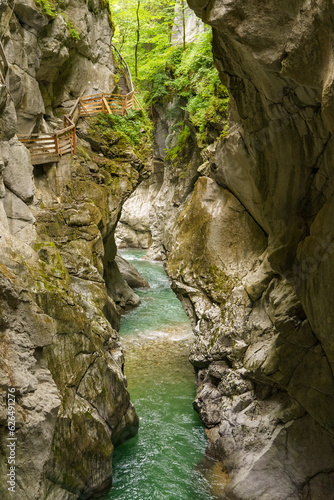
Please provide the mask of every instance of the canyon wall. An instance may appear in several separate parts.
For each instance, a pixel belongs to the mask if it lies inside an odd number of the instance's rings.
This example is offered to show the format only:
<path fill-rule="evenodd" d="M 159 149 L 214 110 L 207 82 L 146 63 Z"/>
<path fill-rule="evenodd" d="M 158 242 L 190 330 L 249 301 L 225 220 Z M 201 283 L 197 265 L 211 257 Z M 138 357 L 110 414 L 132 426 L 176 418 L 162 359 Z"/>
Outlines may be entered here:
<path fill-rule="evenodd" d="M 221 461 L 224 479 L 220 497 L 236 500 L 316 500 L 334 497 L 334 430 L 333 426 L 334 398 L 333 309 L 332 305 L 334 261 L 333 196 L 334 154 L 333 131 L 333 32 L 334 8 L 330 1 L 295 0 L 287 2 L 256 2 L 252 0 L 189 0 L 189 5 L 203 21 L 213 27 L 213 55 L 221 78 L 230 91 L 229 133 L 203 151 L 198 150 L 194 129 L 177 162 L 171 163 L 164 155 L 175 143 L 167 109 L 156 107 L 156 180 L 154 186 L 150 181 L 127 202 L 132 211 L 141 204 L 143 210 L 132 227 L 136 238 L 141 231 L 147 233 L 141 247 L 150 246 L 148 256 L 167 260 L 167 270 L 173 281 L 173 286 L 193 324 L 195 339 L 190 358 L 196 370 L 197 394 L 194 404 L 207 429 L 210 452 Z M 180 119 L 190 126 L 180 107 Z M 126 223 L 130 228 L 132 223 L 128 215 Z"/>
<path fill-rule="evenodd" d="M 137 433 L 138 418 L 130 401 L 123 372 L 124 359 L 117 333 L 121 310 L 139 304 L 139 298 L 122 278 L 115 261 L 114 231 L 124 202 L 135 188 L 149 173 L 149 158 L 139 159 L 128 142 L 111 133 L 104 139 L 93 118 L 78 125 L 78 145 L 76 155 L 63 156 L 59 163 L 32 166 L 29 152 L 18 140 L 16 133 L 25 134 L 44 132 L 63 127 L 62 118 L 80 95 L 101 91 L 111 92 L 115 86 L 115 67 L 109 44 L 112 33 L 107 10 L 99 0 L 62 2 L 57 12 L 47 13 L 32 0 L 16 0 L 14 8 L 12 2 L 3 1 L 0 6 L 0 21 L 2 40 L 9 65 L 5 83 L 0 83 L 0 382 L 1 386 L 0 427 L 1 445 L 0 450 L 1 498 L 9 498 L 11 494 L 20 499 L 90 498 L 108 489 L 112 480 L 112 453 L 115 446 Z M 9 491 L 9 429 L 15 415 L 16 422 L 15 440 L 15 493 Z M 15 394 L 15 409 L 7 404 Z"/>
<path fill-rule="evenodd" d="M 198 391 L 195 403 L 207 427 L 213 450 L 222 460 L 230 481 L 225 491 L 228 498 L 247 499 L 307 499 L 332 498 L 334 489 L 333 393 L 333 309 L 331 303 L 334 264 L 333 257 L 333 153 L 333 5 L 326 1 L 259 2 L 247 1 L 202 1 L 190 0 L 189 4 L 202 19 L 213 27 L 213 49 L 215 62 L 223 81 L 230 91 L 229 136 L 218 142 L 210 167 L 209 178 L 200 178 L 176 226 L 176 243 L 170 250 L 168 269 L 175 281 L 175 287 L 193 317 L 196 339 L 191 358 L 197 370 Z"/>
<path fill-rule="evenodd" d="M 194 41 L 199 34 L 205 32 L 205 26 L 201 19 L 197 17 L 193 10 L 189 8 L 186 2 L 182 3 L 175 3 L 175 8 L 174 25 L 172 30 L 171 41 L 173 45 L 182 45 L 184 41 L 187 43 Z"/>

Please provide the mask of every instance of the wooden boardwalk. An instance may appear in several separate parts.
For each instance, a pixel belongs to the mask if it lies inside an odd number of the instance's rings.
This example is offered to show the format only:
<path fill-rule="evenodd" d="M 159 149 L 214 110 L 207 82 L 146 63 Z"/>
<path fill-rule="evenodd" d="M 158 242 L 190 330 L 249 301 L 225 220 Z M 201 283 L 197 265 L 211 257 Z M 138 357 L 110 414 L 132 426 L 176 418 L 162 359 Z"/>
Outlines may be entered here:
<path fill-rule="evenodd" d="M 81 97 L 75 103 L 69 114 L 64 116 L 64 128 L 51 133 L 43 134 L 34 134 L 28 137 L 24 136 L 18 136 L 20 141 L 30 150 L 32 164 L 36 165 L 45 163 L 58 162 L 62 156 L 69 153 L 74 154 L 76 151 L 76 123 L 80 117 L 93 116 L 102 113 L 116 114 L 124 117 L 130 109 L 142 109 L 142 108 L 136 97 L 129 67 L 115 46 L 111 44 L 117 58 L 122 80 L 121 94 L 100 93 Z M 1 46 L 0 48 L 0 57 L 1 55 Z"/>
<path fill-rule="evenodd" d="M 142 109 L 133 92 L 124 95 L 111 94 L 103 93 L 90 95 L 79 98 L 74 105 L 69 114 L 64 116 L 64 128 L 55 132 L 46 134 L 34 134 L 28 137 L 22 136 L 18 136 L 20 141 L 30 150 L 32 165 L 55 162 L 59 161 L 60 157 L 68 153 L 76 154 L 76 123 L 80 117 L 94 116 L 101 112 L 125 116 L 130 109 Z"/>
<path fill-rule="evenodd" d="M 0 82 L 5 85 L 6 85 L 6 79 L 8 71 L 8 67 L 9 68 L 7 60 L 2 43 L 0 42 Z"/>

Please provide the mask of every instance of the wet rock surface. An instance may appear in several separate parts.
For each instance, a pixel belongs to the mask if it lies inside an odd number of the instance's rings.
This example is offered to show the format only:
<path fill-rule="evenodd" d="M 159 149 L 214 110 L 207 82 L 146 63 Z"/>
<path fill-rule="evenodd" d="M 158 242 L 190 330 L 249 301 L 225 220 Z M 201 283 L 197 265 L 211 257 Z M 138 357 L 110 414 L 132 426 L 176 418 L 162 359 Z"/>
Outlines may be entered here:
<path fill-rule="evenodd" d="M 0 7 L 0 23 L 9 70 L 5 85 L 0 84 L 0 337 L 1 362 L 0 369 L 1 401 L 0 410 L 1 478 L 7 475 L 7 388 L 14 387 L 16 400 L 16 494 L 20 499 L 43 498 L 88 498 L 109 489 L 112 479 L 112 454 L 114 447 L 137 432 L 138 418 L 130 400 L 123 371 L 124 359 L 117 332 L 122 308 L 136 305 L 139 299 L 121 276 L 114 260 L 116 253 L 114 232 L 123 204 L 130 194 L 149 173 L 149 165 L 135 155 L 129 143 L 105 156 L 92 150 L 83 133 L 76 156 L 64 156 L 59 163 L 32 167 L 29 154 L 14 133 L 42 132 L 59 126 L 64 109 L 68 110 L 79 95 L 99 90 L 112 91 L 114 84 L 114 64 L 108 45 L 112 34 L 105 9 L 100 2 L 63 2 L 64 11 L 53 17 L 44 13 L 32 0 L 17 1 L 12 16 L 10 6 L 5 0 Z M 72 21 L 80 36 L 76 41 L 70 36 L 66 19 Z M 8 498 L 7 483 L 3 481 L 0 487 L 1 497 Z"/>
<path fill-rule="evenodd" d="M 128 287 L 131 295 L 124 298 L 123 307 L 136 306 L 135 295 L 120 275 L 114 260 L 116 250 L 113 233 L 123 200 L 128 196 L 128 190 L 122 193 L 118 188 L 118 197 L 112 196 L 113 186 L 88 168 L 93 160 L 77 157 L 68 157 L 58 164 L 35 169 L 36 192 L 30 211 L 20 198 L 8 191 L 4 199 L 4 204 L 7 226 L 1 225 L 1 328 L 3 356 L 1 383 L 4 392 L 7 386 L 15 386 L 18 427 L 16 436 L 22 447 L 18 449 L 18 464 L 17 481 L 26 487 L 18 487 L 22 499 L 45 495 L 49 498 L 75 498 L 79 495 L 87 497 L 109 487 L 111 482 L 111 457 L 114 446 L 136 433 L 138 420 L 128 395 L 123 369 L 124 360 L 117 332 L 120 316 L 117 304 L 123 288 Z M 27 223 L 34 231 L 33 241 L 19 241 L 13 228 L 14 216 L 17 222 Z M 7 439 L 5 398 L 2 407 L 2 439 Z M 114 283 L 116 270 L 120 278 L 119 288 L 109 289 L 108 283 Z M 4 447 L 2 472 L 5 478 L 6 464 Z M 139 181 L 139 174 L 132 187 Z M 29 466 L 31 459 L 35 465 Z"/>
<path fill-rule="evenodd" d="M 125 259 L 118 254 L 115 259 L 116 262 L 122 276 L 131 288 L 150 288 L 148 281 L 140 274 L 134 266 Z"/>
<path fill-rule="evenodd" d="M 190 358 L 197 371 L 198 390 L 195 405 L 208 429 L 212 454 L 222 461 L 226 477 L 223 481 L 224 496 L 236 500 L 286 500 L 332 498 L 334 440 L 332 416 L 334 392 L 332 338 L 333 310 L 331 303 L 333 283 L 333 144 L 332 140 L 333 74 L 332 54 L 333 8 L 328 2 L 268 2 L 259 8 L 259 2 L 216 0 L 212 2 L 192 0 L 188 4 L 204 21 L 213 27 L 213 52 L 216 65 L 230 93 L 229 134 L 199 154 L 192 132 L 188 149 L 177 167 L 164 158 L 164 150 L 173 146 L 172 124 L 168 117 L 168 108 L 157 110 L 155 157 L 164 162 L 159 188 L 153 198 L 139 192 L 151 206 L 136 224 L 150 228 L 153 241 L 148 253 L 152 257 L 167 260 L 167 270 L 173 281 L 173 287 L 192 322 L 195 338 Z M 134 211 L 137 206 L 135 197 L 128 201 Z"/>
<path fill-rule="evenodd" d="M 168 266 L 177 282 L 177 291 L 192 316 L 197 337 L 191 358 L 198 370 L 198 392 L 195 404 L 208 428 L 213 450 L 223 461 L 231 479 L 224 493 L 232 499 L 274 499 L 324 498 L 328 494 L 333 468 L 333 428 L 331 420 L 333 389 L 331 340 L 332 309 L 328 302 L 332 286 L 332 236 L 328 225 L 332 204 L 332 124 L 327 112 L 332 106 L 331 82 L 332 66 L 330 41 L 333 22 L 333 8 L 326 2 L 284 2 L 279 5 L 270 2 L 259 12 L 257 2 L 203 2 L 192 0 L 188 3 L 202 19 L 213 26 L 213 48 L 216 65 L 231 94 L 229 136 L 218 141 L 208 174 L 214 182 L 231 192 L 261 230 L 267 241 L 257 257 L 235 272 L 240 260 L 239 243 L 247 250 L 255 244 L 247 241 L 247 232 L 233 223 L 238 233 L 237 239 L 230 238 L 231 227 L 226 234 L 226 244 L 230 243 L 229 252 L 222 245 L 221 261 L 226 267 L 230 288 L 221 302 L 215 295 L 215 287 L 222 288 L 214 272 L 199 274 L 195 254 L 184 252 L 185 270 L 181 265 L 182 241 L 186 219 L 179 218 L 177 229 L 180 250 L 171 249 Z M 225 217 L 232 221 L 233 217 L 224 208 L 216 223 Z M 209 243 L 201 254 L 205 261 L 211 250 Z M 206 225 L 199 222 L 198 237 Z"/>

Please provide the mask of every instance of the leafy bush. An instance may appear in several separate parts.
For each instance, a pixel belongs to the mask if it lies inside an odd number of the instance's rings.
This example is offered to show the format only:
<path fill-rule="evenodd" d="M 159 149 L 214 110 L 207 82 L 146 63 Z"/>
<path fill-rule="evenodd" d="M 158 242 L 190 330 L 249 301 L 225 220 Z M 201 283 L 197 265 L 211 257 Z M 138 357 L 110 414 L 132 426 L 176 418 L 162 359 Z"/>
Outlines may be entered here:
<path fill-rule="evenodd" d="M 110 114 L 105 114 L 101 113 L 95 118 L 93 127 L 104 139 L 108 140 L 112 136 L 131 144 L 138 156 L 142 156 L 141 152 L 147 153 L 146 149 L 149 148 L 150 144 L 146 139 L 150 140 L 152 132 L 152 124 L 147 115 L 144 111 L 132 110 L 125 116 L 122 116 Z"/>
<path fill-rule="evenodd" d="M 66 20 L 67 29 L 69 34 L 71 38 L 75 39 L 80 40 L 80 35 L 78 31 L 76 29 L 72 21 Z"/>
<path fill-rule="evenodd" d="M 210 127 L 217 123 L 226 135 L 226 124 L 229 98 L 227 90 L 220 81 L 218 71 L 214 66 L 211 45 L 211 32 L 207 31 L 187 47 L 184 51 L 182 47 L 171 47 L 166 56 L 164 69 L 160 64 L 156 73 L 152 75 L 151 81 L 146 80 L 146 85 L 150 86 L 152 90 L 146 94 L 148 104 L 162 103 L 167 98 L 170 102 L 175 95 L 185 101 L 184 110 L 188 113 L 189 119 L 196 128 L 198 145 L 203 148 L 211 141 Z"/>
<path fill-rule="evenodd" d="M 53 18 L 56 16 L 56 6 L 54 0 L 35 0 L 36 4 L 40 6 L 41 7 L 43 12 L 50 17 Z"/>
<path fill-rule="evenodd" d="M 188 126 L 185 126 L 178 136 L 178 141 L 176 146 L 168 151 L 166 156 L 166 160 L 173 162 L 177 159 L 184 149 L 191 135 L 191 134 L 190 130 Z"/>

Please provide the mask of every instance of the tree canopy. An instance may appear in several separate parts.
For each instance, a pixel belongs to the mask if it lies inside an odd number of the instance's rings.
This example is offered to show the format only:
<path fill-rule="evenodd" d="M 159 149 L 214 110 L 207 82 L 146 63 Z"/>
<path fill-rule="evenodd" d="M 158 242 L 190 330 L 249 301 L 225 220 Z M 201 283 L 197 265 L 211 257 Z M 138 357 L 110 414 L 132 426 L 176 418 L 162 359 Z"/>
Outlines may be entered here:
<path fill-rule="evenodd" d="M 209 132 L 210 124 L 219 124 L 219 133 L 225 133 L 226 129 L 225 125 L 227 116 L 228 96 L 226 88 L 221 84 L 217 70 L 214 65 L 211 44 L 212 36 L 210 27 L 192 42 L 186 44 L 184 33 L 185 29 L 185 0 L 110 0 L 111 11 L 115 28 L 114 41 L 126 59 L 130 67 L 137 86 L 148 104 L 152 105 L 156 102 L 162 103 L 166 100 L 170 101 L 175 97 L 181 98 L 185 110 L 197 132 L 199 145 L 204 147 L 212 139 Z M 182 25 L 178 27 L 182 35 L 179 46 L 172 43 L 172 35 L 175 28 L 176 19 Z M 177 6 L 179 15 L 174 15 Z"/>
<path fill-rule="evenodd" d="M 175 4 L 179 2 L 183 3 L 183 0 L 126 0 L 118 1 L 111 0 L 111 9 L 116 30 L 115 32 L 114 41 L 128 62 L 133 72 L 136 77 L 136 64 L 135 57 L 137 45 L 138 69 L 137 80 L 139 84 L 150 79 L 158 67 L 162 67 L 171 48 L 171 39 L 175 13 Z"/>

